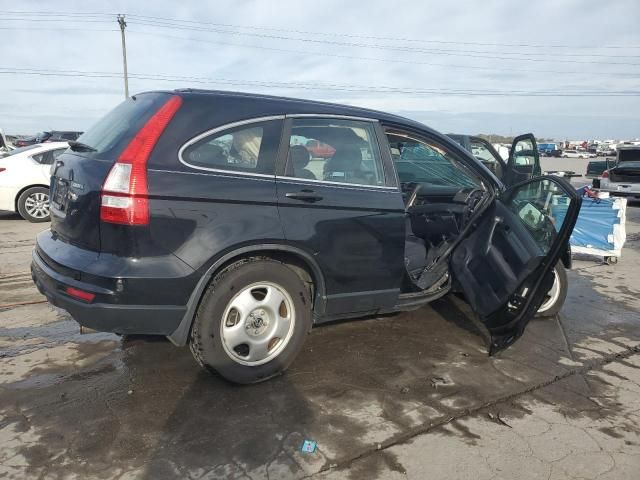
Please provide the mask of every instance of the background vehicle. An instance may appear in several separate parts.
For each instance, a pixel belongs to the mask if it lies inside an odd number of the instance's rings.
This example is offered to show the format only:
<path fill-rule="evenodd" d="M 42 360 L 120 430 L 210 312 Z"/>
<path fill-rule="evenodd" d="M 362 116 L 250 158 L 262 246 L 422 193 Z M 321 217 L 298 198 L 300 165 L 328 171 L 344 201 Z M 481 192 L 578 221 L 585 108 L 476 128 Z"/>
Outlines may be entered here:
<path fill-rule="evenodd" d="M 610 165 L 608 160 L 593 160 L 595 161 L 590 161 L 587 165 L 585 176 L 588 177 L 599 177 L 608 169 Z"/>
<path fill-rule="evenodd" d="M 518 182 L 542 175 L 538 152 L 541 150 L 535 148 L 535 136 L 530 133 L 515 137 L 510 150 L 510 155 L 506 163 L 492 145 L 487 141 L 480 137 L 461 134 L 447 134 L 464 148 L 469 151 L 507 185 L 513 185 Z M 554 272 L 554 283 L 538 312 L 538 316 L 551 317 L 557 314 L 563 306 L 568 290 L 568 280 L 565 268 L 571 268 L 571 254 L 570 249 L 562 257 L 561 261 L 557 263 Z"/>
<path fill-rule="evenodd" d="M 56 160 L 51 177 L 51 229 L 38 234 L 32 265 L 33 281 L 52 303 L 68 310 L 79 323 L 102 331 L 167 335 L 177 346 L 189 343 L 196 361 L 237 383 L 259 382 L 283 372 L 299 352 L 312 324 L 381 313 L 414 309 L 441 297 L 457 286 L 491 334 L 490 355 L 505 349 L 517 340 L 553 285 L 553 267 L 565 251 L 581 201 L 567 181 L 547 176 L 527 180 L 505 190 L 500 181 L 455 142 L 421 124 L 393 115 L 347 106 L 250 94 L 192 90 L 143 93 L 123 102 L 75 142 Z M 325 143 L 336 150 L 332 157 L 312 162 L 305 146 L 295 143 L 302 137 Z M 515 143 L 512 153 L 536 151 L 534 139 L 526 137 Z"/>
<path fill-rule="evenodd" d="M 68 144 L 64 142 L 52 143 L 22 147 L 14 150 L 7 156 L 0 160 L 0 210 L 14 211 L 30 222 L 44 222 L 49 220 L 49 182 L 51 165 L 58 156 L 68 148 Z"/>
<path fill-rule="evenodd" d="M 538 146 L 538 151 L 542 154 L 549 157 L 560 157 L 562 152 L 559 148 L 557 144 L 553 143 L 539 143 Z"/>
<path fill-rule="evenodd" d="M 75 141 L 81 136 L 83 132 L 73 131 L 58 131 L 52 130 L 50 137 L 46 141 L 50 142 L 65 141 Z"/>
<path fill-rule="evenodd" d="M 640 198 L 640 145 L 618 146 L 615 165 L 602 173 L 599 183 L 594 181 L 594 185 L 601 190 L 617 196 L 624 196 Z"/>
<path fill-rule="evenodd" d="M 566 149 L 562 151 L 561 157 L 564 158 L 590 158 L 592 154 L 587 153 L 589 152 L 584 151 L 580 151 L 572 149 Z"/>
<path fill-rule="evenodd" d="M 34 136 L 21 138 L 16 140 L 15 145 L 17 147 L 21 147 L 40 143 L 76 140 L 83 132 L 71 131 L 57 131 L 53 130 L 51 131 L 46 131 L 40 132 Z"/>

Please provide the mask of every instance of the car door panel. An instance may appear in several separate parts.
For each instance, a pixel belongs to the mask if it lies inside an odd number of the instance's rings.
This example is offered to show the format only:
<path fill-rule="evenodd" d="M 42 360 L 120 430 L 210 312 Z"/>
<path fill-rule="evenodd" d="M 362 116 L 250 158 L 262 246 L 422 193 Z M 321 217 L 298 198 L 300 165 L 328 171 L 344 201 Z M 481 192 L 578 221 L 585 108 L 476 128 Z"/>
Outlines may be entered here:
<path fill-rule="evenodd" d="M 552 271 L 561 254 L 566 250 L 569 237 L 575 224 L 580 206 L 580 199 L 569 183 L 557 177 L 544 176 L 518 184 L 505 192 L 485 211 L 476 229 L 465 238 L 453 252 L 450 265 L 454 277 L 463 291 L 472 308 L 486 325 L 492 337 L 490 353 L 494 354 L 515 342 L 522 334 L 530 318 L 534 315 L 553 281 Z"/>
<path fill-rule="evenodd" d="M 377 123 L 334 118 L 328 119 L 307 117 L 287 119 L 279 160 L 280 165 L 277 181 L 278 208 L 287 242 L 306 251 L 315 258 L 324 275 L 326 295 L 316 310 L 317 322 L 359 312 L 367 312 L 393 307 L 397 301 L 404 272 L 404 242 L 405 230 L 404 205 L 400 191 L 384 172 L 386 159 L 380 150 Z M 339 154 L 345 155 L 345 149 L 351 141 L 361 143 L 361 162 L 358 168 L 376 164 L 376 184 L 365 185 L 366 178 L 350 180 L 335 167 Z M 308 155 L 293 141 L 303 137 L 316 141 L 326 149 L 328 159 L 315 156 L 306 142 Z M 361 137 L 347 135 L 349 128 L 360 133 Z M 302 173 L 311 178 L 301 178 Z"/>
<path fill-rule="evenodd" d="M 505 184 L 509 186 L 526 180 L 542 174 L 541 169 L 538 149 L 535 137 L 532 133 L 527 133 L 514 138 L 507 163 L 506 169 L 502 179 Z"/>
<path fill-rule="evenodd" d="M 404 239 L 404 206 L 399 191 L 392 189 L 380 190 L 376 189 L 344 188 L 289 179 L 277 179 L 279 210 L 287 241 L 294 245 L 307 250 L 317 261 L 325 276 L 326 304 L 324 315 L 334 315 L 392 307 L 397 299 L 403 273 Z M 310 204 L 288 194 L 302 191 L 315 195 L 320 199 Z"/>
<path fill-rule="evenodd" d="M 532 267 L 544 254 L 523 227 L 513 213 L 497 201 L 486 214 L 494 218 L 502 218 L 495 228 L 491 222 L 484 222 L 480 228 L 461 243 L 454 253 L 452 265 L 457 279 L 470 294 L 467 298 L 473 309 L 480 315 L 486 315 L 499 308 L 510 291 L 514 290 L 532 271 Z"/>

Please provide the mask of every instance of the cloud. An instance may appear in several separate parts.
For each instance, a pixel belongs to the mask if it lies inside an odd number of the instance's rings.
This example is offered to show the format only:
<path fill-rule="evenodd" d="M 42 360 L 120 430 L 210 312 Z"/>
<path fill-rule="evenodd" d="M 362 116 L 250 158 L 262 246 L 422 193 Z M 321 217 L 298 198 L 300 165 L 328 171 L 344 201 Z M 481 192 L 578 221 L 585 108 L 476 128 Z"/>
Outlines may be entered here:
<path fill-rule="evenodd" d="M 621 112 L 639 111 L 640 97 L 518 97 L 397 94 L 308 88 L 288 88 L 222 83 L 220 79 L 245 81 L 350 84 L 355 91 L 367 86 L 390 86 L 409 90 L 432 89 L 565 92 L 639 90 L 640 65 L 607 65 L 588 62 L 640 64 L 640 48 L 566 48 L 561 45 L 595 45 L 640 46 L 636 19 L 640 17 L 640 4 L 635 0 L 613 2 L 540 0 L 533 9 L 531 2 L 484 1 L 481 6 L 473 0 L 450 2 L 411 0 L 355 2 L 328 0 L 314 2 L 250 0 L 223 0 L 197 3 L 141 0 L 137 2 L 90 0 L 76 4 L 76 12 L 127 12 L 127 38 L 129 69 L 135 75 L 197 77 L 201 80 L 130 79 L 130 92 L 182 87 L 215 88 L 250 91 L 348 103 L 405 114 L 445 130 L 470 132 L 485 131 L 502 134 L 533 130 L 537 135 L 580 138 L 638 136 L 638 121 L 631 115 L 620 117 Z M 48 128 L 75 128 L 83 130 L 122 99 L 123 78 L 89 78 L 78 74 L 68 77 L 0 74 L 2 129 L 25 134 Z M 2 22 L 14 29 L 4 31 L 0 53 L 3 67 L 120 73 L 122 69 L 120 36 L 114 15 L 109 23 L 94 22 L 95 17 L 65 17 L 65 22 Z M 137 15 L 263 28 L 216 28 L 217 32 L 154 27 Z M 68 12 L 73 8 L 65 0 L 46 2 L 49 11 Z M 41 1 L 21 1 L 19 11 L 43 11 Z M 494 44 L 556 45 L 548 48 L 501 46 Z M 403 38 L 411 41 L 391 41 L 385 37 Z"/>

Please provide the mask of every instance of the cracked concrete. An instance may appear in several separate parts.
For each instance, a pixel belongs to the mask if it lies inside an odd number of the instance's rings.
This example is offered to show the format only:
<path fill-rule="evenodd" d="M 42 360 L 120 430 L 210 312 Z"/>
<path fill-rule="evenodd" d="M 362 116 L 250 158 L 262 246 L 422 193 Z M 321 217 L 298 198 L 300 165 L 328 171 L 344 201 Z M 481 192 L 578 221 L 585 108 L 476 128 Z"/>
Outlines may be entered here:
<path fill-rule="evenodd" d="M 640 320 L 636 265 L 640 257 L 640 209 L 630 206 L 628 217 L 629 242 L 618 265 L 606 266 L 587 258 L 576 260 L 567 304 L 557 319 L 533 321 L 520 341 L 496 358 L 486 357 L 486 340 L 463 301 L 453 296 L 408 314 L 349 322 L 313 329 L 302 353 L 286 375 L 257 386 L 235 387 L 198 368 L 186 349 L 175 348 L 162 338 L 117 336 L 103 333 L 80 335 L 76 324 L 65 314 L 43 303 L 4 307 L 43 299 L 23 278 L 28 268 L 32 238 L 42 227 L 0 214 L 0 474 L 0 478 L 208 479 L 361 478 L 438 478 L 511 479 L 636 478 L 640 461 Z M 318 451 L 304 455 L 299 448 L 306 437 L 318 441 Z"/>

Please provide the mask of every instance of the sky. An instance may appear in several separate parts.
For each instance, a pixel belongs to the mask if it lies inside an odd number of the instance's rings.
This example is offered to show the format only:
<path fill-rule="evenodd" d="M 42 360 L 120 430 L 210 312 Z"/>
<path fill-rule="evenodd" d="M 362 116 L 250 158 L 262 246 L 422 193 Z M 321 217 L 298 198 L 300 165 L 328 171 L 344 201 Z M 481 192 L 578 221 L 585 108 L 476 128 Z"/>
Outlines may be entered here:
<path fill-rule="evenodd" d="M 120 1 L 0 1 L 0 59 L 0 127 L 7 133 L 28 134 L 43 130 L 84 130 L 124 99 L 121 37 L 115 14 L 125 14 L 130 92 L 191 87 L 256 92 L 358 105 L 404 115 L 443 132 L 513 135 L 531 131 L 539 137 L 562 139 L 626 139 L 640 137 L 640 2 L 636 0 L 565 0 L 511 1 L 337 0 L 296 1 L 284 0 L 221 0 L 202 2 L 156 0 Z"/>

